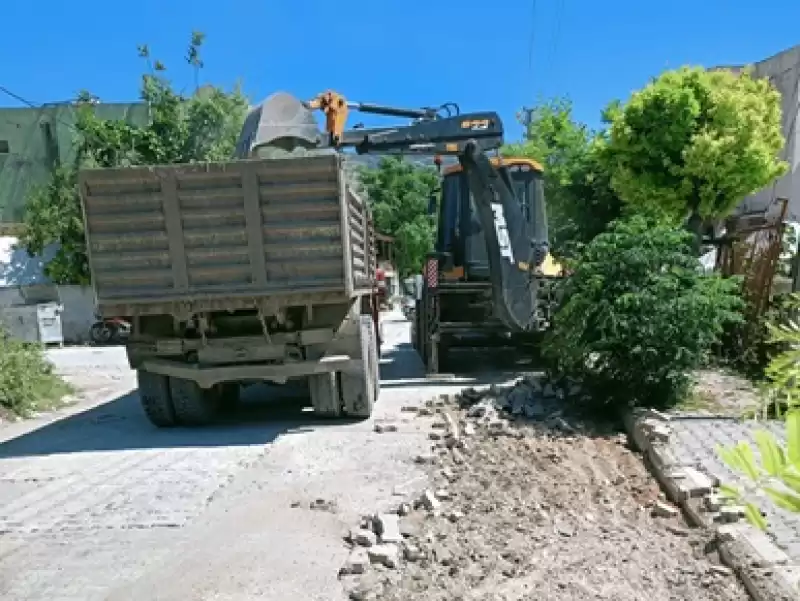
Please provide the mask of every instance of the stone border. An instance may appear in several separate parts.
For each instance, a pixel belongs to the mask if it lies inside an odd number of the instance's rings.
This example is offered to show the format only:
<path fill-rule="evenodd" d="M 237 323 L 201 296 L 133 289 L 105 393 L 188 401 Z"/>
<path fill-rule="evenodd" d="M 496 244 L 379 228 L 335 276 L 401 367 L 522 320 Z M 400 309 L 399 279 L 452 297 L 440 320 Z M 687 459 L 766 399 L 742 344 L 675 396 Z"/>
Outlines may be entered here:
<path fill-rule="evenodd" d="M 625 427 L 630 440 L 644 456 L 648 468 L 658 481 L 670 500 L 681 507 L 690 525 L 713 530 L 721 561 L 735 572 L 755 601 L 800 601 L 800 565 L 792 565 L 788 556 L 763 532 L 741 520 L 743 513 L 741 508 L 722 504 L 717 493 L 719 482 L 716 477 L 702 473 L 696 466 L 681 465 L 668 447 L 670 434 L 670 416 L 651 410 L 637 410 L 625 416 Z"/>

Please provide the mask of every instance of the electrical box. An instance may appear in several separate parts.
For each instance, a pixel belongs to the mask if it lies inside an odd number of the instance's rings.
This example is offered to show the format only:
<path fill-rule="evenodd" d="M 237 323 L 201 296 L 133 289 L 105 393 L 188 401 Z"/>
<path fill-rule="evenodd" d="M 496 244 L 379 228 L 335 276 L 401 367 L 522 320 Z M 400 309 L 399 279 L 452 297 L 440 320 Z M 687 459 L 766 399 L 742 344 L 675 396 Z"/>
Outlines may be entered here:
<path fill-rule="evenodd" d="M 63 306 L 59 303 L 51 302 L 36 305 L 36 310 L 38 329 L 39 341 L 45 344 L 57 344 L 62 345 L 64 341 L 61 316 L 63 312 Z"/>

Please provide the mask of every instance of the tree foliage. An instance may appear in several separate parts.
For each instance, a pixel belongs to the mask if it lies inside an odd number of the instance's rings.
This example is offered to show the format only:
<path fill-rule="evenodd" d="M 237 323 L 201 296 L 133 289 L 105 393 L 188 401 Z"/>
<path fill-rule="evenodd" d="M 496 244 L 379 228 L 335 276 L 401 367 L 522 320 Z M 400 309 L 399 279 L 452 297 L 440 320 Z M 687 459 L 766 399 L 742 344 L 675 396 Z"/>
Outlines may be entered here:
<path fill-rule="evenodd" d="M 372 208 L 376 228 L 379 232 L 394 237 L 397 268 L 402 277 L 421 271 L 425 255 L 433 248 L 435 231 L 432 218 L 428 214 L 429 199 L 438 188 L 438 175 L 434 169 L 414 165 L 398 157 L 382 157 L 376 168 L 362 168 L 359 172 L 361 188 L 366 192 Z"/>
<path fill-rule="evenodd" d="M 166 68 L 161 62 L 152 59 L 147 46 L 139 46 L 139 56 L 147 63 L 148 71 L 142 78 L 140 95 L 151 111 L 148 125 L 140 126 L 121 121 L 101 119 L 96 116 L 88 92 L 81 93 L 77 107 L 76 137 L 77 157 L 74 164 L 62 164 L 55 170 L 49 183 L 33 192 L 27 201 L 24 219 L 25 231 L 19 242 L 31 255 L 40 255 L 51 243 L 58 246 L 57 254 L 45 267 L 45 274 L 56 283 L 89 283 L 89 272 L 85 252 L 84 228 L 76 182 L 78 169 L 82 167 L 108 167 L 181 163 L 225 160 L 231 158 L 248 106 L 247 100 L 238 87 L 229 92 L 214 86 L 204 86 L 188 97 L 176 91 L 165 74 Z M 186 60 L 194 71 L 196 85 L 203 65 L 200 52 L 204 39 L 203 33 L 194 32 L 191 39 Z"/>
<path fill-rule="evenodd" d="M 691 229 L 697 233 L 703 220 L 727 217 L 745 196 L 765 187 L 785 172 L 787 164 L 777 158 L 784 142 L 781 130 L 781 96 L 766 79 L 753 79 L 749 73 L 735 74 L 729 71 L 707 71 L 701 68 L 684 68 L 665 72 L 631 97 L 626 104 L 610 112 L 610 126 L 607 151 L 610 162 L 612 187 L 626 203 L 683 221 L 689 216 Z"/>
<path fill-rule="evenodd" d="M 566 99 L 555 98 L 541 103 L 530 112 L 523 141 L 505 146 L 502 150 L 503 156 L 518 156 L 535 159 L 544 167 L 544 184 L 552 249 L 555 254 L 562 257 L 573 255 L 579 246 L 587 243 L 604 230 L 610 222 L 618 218 L 621 212 L 621 202 L 610 186 L 610 175 L 604 159 L 604 131 L 595 132 L 575 120 L 572 113 L 572 103 Z"/>
<path fill-rule="evenodd" d="M 666 406 L 681 399 L 689 384 L 687 373 L 700 366 L 728 322 L 740 320 L 742 304 L 737 280 L 703 275 L 690 247 L 691 235 L 685 231 L 637 215 L 615 223 L 587 244 L 577 261 L 573 273 L 565 282 L 563 304 L 557 311 L 543 348 L 556 378 L 570 377 L 578 383 L 592 405 L 637 405 Z"/>

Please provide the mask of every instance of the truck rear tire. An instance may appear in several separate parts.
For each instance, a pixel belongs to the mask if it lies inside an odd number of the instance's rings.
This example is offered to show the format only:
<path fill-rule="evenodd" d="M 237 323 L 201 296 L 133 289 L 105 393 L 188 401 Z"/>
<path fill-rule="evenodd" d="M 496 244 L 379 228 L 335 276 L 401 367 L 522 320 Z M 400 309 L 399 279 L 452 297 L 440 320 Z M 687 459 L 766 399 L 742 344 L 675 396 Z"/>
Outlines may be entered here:
<path fill-rule="evenodd" d="M 149 421 L 154 425 L 161 428 L 174 427 L 177 422 L 174 408 L 171 397 L 169 379 L 165 376 L 137 369 L 137 378 L 140 401 L 145 414 Z"/>
<path fill-rule="evenodd" d="M 377 339 L 373 318 L 368 315 L 361 315 L 359 321 L 359 340 L 361 347 L 362 370 L 357 374 L 342 372 L 340 377 L 341 385 L 342 403 L 348 416 L 364 419 L 371 417 L 378 391 L 379 383 L 377 352 Z"/>
<path fill-rule="evenodd" d="M 194 381 L 173 377 L 169 379 L 172 401 L 177 422 L 181 425 L 193 426 L 206 425 L 214 422 L 221 415 L 222 399 L 220 387 L 216 387 L 209 389 L 203 389 Z"/>

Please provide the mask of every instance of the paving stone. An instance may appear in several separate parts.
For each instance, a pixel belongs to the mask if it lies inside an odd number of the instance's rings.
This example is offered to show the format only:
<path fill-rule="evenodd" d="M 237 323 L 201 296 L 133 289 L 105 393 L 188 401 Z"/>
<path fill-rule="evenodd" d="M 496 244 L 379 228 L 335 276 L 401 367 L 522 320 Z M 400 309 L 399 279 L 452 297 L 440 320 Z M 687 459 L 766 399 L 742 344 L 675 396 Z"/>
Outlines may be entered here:
<path fill-rule="evenodd" d="M 662 517 L 669 518 L 678 516 L 680 514 L 680 510 L 672 504 L 662 501 L 656 501 L 653 507 L 653 514 L 658 517 Z"/>
<path fill-rule="evenodd" d="M 678 480 L 677 485 L 678 489 L 684 498 L 702 497 L 712 492 L 713 482 L 704 474 L 694 468 L 688 467 L 682 470 L 684 477 Z"/>
<path fill-rule="evenodd" d="M 437 499 L 435 494 L 429 490 L 425 490 L 421 496 L 418 501 L 418 504 L 426 509 L 431 510 L 436 510 L 441 506 L 441 502 Z"/>
<path fill-rule="evenodd" d="M 385 544 L 380 544 L 367 549 L 367 553 L 371 562 L 375 564 L 379 564 L 389 568 L 394 568 L 398 567 L 400 558 L 400 550 L 398 546 L 399 545 L 387 543 Z"/>
<path fill-rule="evenodd" d="M 401 542 L 403 538 L 399 528 L 399 516 L 394 514 L 377 514 L 374 520 L 374 529 L 379 538 L 381 543 L 397 543 Z"/>
<path fill-rule="evenodd" d="M 357 529 L 351 533 L 351 539 L 354 544 L 366 547 L 374 546 L 377 542 L 377 537 L 372 531 L 365 529 Z"/>
<path fill-rule="evenodd" d="M 362 548 L 356 548 L 351 552 L 340 573 L 345 574 L 364 574 L 369 566 L 370 564 L 370 558 L 366 550 Z"/>

